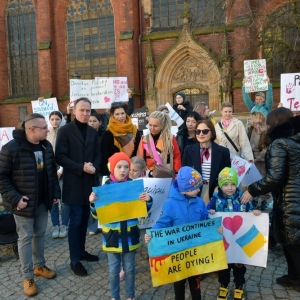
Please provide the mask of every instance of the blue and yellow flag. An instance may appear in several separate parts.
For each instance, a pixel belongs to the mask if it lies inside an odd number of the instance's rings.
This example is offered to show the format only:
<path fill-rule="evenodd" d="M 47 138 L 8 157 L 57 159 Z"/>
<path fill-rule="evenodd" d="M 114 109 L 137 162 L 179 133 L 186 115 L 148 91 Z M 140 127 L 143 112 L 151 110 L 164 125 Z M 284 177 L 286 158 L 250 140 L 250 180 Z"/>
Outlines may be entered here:
<path fill-rule="evenodd" d="M 100 224 L 104 224 L 122 221 L 135 218 L 147 216 L 147 210 L 146 203 L 139 200 L 139 195 L 144 192 L 144 187 L 143 180 L 138 180 L 134 181 L 127 181 L 123 183 L 109 184 L 105 184 L 101 186 L 97 187 L 93 187 L 93 191 L 97 196 L 98 199 L 94 202 Z"/>

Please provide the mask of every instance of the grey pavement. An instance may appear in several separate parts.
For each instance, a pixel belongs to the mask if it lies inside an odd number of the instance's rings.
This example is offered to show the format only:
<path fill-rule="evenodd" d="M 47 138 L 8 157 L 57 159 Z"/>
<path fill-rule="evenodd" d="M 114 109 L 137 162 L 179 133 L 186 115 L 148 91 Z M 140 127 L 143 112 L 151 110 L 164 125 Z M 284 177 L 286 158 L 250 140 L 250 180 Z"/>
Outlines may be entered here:
<path fill-rule="evenodd" d="M 78 277 L 73 274 L 69 266 L 69 256 L 67 238 L 61 239 L 52 239 L 51 234 L 51 222 L 49 218 L 48 226 L 45 238 L 45 254 L 48 267 L 57 271 L 57 278 L 50 280 L 40 277 L 35 278 L 39 292 L 35 299 L 41 299 L 45 300 L 52 299 L 58 300 L 61 299 L 92 300 L 97 299 L 110 300 L 108 272 L 106 253 L 101 250 L 101 234 L 91 236 L 87 235 L 86 247 L 88 252 L 99 255 L 100 259 L 99 262 L 82 262 L 88 271 L 88 277 Z M 247 266 L 245 291 L 246 295 L 245 299 L 264 299 L 268 300 L 277 299 L 300 299 L 300 294 L 289 288 L 284 288 L 276 283 L 276 278 L 286 273 L 287 269 L 284 256 L 280 244 L 274 249 L 269 251 L 267 268 L 263 268 L 251 266 Z M 0 299 L 28 299 L 23 292 L 23 284 L 20 272 L 20 264 L 18 259 L 12 250 L 12 245 L 0 246 Z M 143 245 L 138 251 L 136 257 L 136 295 L 135 300 L 149 300 L 174 299 L 173 284 L 152 288 L 146 245 Z M 201 283 L 202 299 L 209 300 L 216 299 L 219 285 L 216 272 L 208 275 Z M 125 299 L 124 292 L 124 280 L 121 285 L 122 300 Z M 187 284 L 186 289 L 186 300 L 190 300 L 189 289 Z M 230 285 L 231 295 L 229 299 L 233 298 L 233 285 Z"/>

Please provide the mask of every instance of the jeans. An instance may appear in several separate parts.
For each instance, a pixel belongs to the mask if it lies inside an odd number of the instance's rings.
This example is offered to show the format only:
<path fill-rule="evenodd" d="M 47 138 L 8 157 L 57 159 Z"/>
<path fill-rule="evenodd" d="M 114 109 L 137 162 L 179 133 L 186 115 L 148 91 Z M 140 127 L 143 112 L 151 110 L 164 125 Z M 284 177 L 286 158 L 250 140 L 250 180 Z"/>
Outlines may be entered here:
<path fill-rule="evenodd" d="M 36 214 L 34 218 L 30 218 L 14 215 L 18 237 L 18 246 L 19 256 L 21 264 L 21 270 L 23 279 L 34 279 L 33 267 L 42 267 L 45 265 L 44 250 L 44 235 L 46 230 L 48 218 L 48 213 L 45 204 L 40 204 L 37 209 Z"/>
<path fill-rule="evenodd" d="M 135 294 L 135 257 L 136 251 L 134 250 L 127 253 L 117 253 L 107 252 L 108 258 L 109 276 L 110 286 L 111 298 L 115 298 L 115 300 L 120 300 L 120 279 L 119 275 L 121 268 L 121 262 L 125 275 L 125 298 L 134 298 Z"/>
<path fill-rule="evenodd" d="M 69 222 L 69 208 L 68 204 L 65 204 L 61 202 L 61 224 L 67 226 L 68 226 Z M 51 219 L 53 226 L 60 226 L 59 215 L 59 204 L 53 204 L 51 211 Z"/>
<path fill-rule="evenodd" d="M 90 205 L 75 205 L 69 204 L 70 213 L 69 214 L 69 218 L 70 218 L 69 222 L 68 237 L 70 257 L 71 263 L 75 266 L 76 263 L 80 261 L 80 256 L 85 254 L 85 248 L 86 234 L 90 212 Z"/>
<path fill-rule="evenodd" d="M 96 219 L 90 214 L 88 224 L 88 231 L 91 232 L 96 233 L 98 230 L 98 220 Z"/>

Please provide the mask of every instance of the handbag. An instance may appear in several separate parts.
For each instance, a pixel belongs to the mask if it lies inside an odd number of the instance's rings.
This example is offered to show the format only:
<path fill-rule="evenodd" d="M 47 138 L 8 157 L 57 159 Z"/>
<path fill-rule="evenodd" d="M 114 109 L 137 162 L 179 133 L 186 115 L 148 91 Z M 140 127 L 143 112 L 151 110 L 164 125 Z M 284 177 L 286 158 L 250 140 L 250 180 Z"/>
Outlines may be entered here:
<path fill-rule="evenodd" d="M 218 122 L 218 123 L 224 134 L 227 139 L 233 147 L 238 154 L 239 151 L 237 147 L 225 131 L 224 129 L 223 131 L 223 127 L 221 122 Z"/>
<path fill-rule="evenodd" d="M 171 169 L 165 167 L 157 163 L 154 159 L 152 149 L 150 145 L 150 141 L 149 136 L 148 134 L 146 137 L 147 140 L 148 150 L 151 157 L 155 162 L 154 168 L 152 174 L 154 178 L 173 178 L 175 177 L 175 173 L 173 169 L 173 153 L 171 150 L 170 155 L 170 161 Z"/>

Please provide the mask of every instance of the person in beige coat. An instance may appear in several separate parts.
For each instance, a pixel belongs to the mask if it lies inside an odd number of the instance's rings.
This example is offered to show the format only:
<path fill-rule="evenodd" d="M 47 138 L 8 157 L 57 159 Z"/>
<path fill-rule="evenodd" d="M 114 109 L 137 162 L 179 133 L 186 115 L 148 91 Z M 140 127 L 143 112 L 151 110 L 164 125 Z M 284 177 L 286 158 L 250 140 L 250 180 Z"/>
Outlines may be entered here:
<path fill-rule="evenodd" d="M 221 111 L 222 117 L 221 122 L 219 122 L 215 125 L 216 135 L 217 137 L 215 142 L 222 146 L 227 147 L 232 154 L 239 156 L 252 163 L 254 160 L 253 154 L 249 140 L 246 133 L 245 127 L 241 121 L 233 117 L 232 112 L 233 112 L 233 108 L 232 104 L 228 102 L 224 102 L 222 105 L 222 109 Z M 231 140 L 232 144 L 226 136 L 226 133 Z"/>

